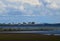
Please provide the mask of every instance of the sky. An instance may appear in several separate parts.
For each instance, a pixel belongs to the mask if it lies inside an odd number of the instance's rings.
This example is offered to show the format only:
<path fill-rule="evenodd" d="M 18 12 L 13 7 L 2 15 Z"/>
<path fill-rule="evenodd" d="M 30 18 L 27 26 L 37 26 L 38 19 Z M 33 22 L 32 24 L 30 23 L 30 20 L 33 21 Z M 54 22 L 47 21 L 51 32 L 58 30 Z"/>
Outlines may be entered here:
<path fill-rule="evenodd" d="M 19 23 L 26 22 L 30 22 L 43 23 L 60 23 L 60 0 L 0 0 L 0 23 L 14 23 L 12 22 L 17 23 L 18 23 L 21 22 Z"/>

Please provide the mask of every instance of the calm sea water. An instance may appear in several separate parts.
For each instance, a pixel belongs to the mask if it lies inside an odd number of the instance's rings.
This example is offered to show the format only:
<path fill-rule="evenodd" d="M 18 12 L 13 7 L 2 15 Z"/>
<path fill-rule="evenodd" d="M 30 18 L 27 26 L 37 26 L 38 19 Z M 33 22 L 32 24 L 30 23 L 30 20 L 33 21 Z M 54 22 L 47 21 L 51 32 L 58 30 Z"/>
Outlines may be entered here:
<path fill-rule="evenodd" d="M 56 31 L 6 31 L 0 32 L 1 33 L 31 33 L 40 34 L 49 35 L 53 34 L 54 35 L 60 35 L 60 30 Z"/>
<path fill-rule="evenodd" d="M 49 31 L 6 31 L 0 32 L 1 33 L 33 33 L 42 34 L 49 35 L 53 34 L 56 35 L 60 35 L 60 28 L 60 27 L 53 27 L 55 29 L 58 28 L 59 30 Z M 9 26 L 5 27 L 3 25 L 3 28 L 17 28 L 16 26 L 14 27 L 7 27 Z M 26 28 L 34 28 L 34 27 L 27 26 L 29 27 Z M 20 28 L 25 28 L 25 27 L 26 26 L 22 27 Z M 52 27 L 48 27 L 48 28 L 52 28 Z M 19 28 L 21 27 L 17 27 Z M 45 28 L 44 26 L 43 28 Z M 36 28 L 37 28 L 37 27 L 36 26 Z M 39 27 L 38 26 L 38 28 L 39 28 Z"/>

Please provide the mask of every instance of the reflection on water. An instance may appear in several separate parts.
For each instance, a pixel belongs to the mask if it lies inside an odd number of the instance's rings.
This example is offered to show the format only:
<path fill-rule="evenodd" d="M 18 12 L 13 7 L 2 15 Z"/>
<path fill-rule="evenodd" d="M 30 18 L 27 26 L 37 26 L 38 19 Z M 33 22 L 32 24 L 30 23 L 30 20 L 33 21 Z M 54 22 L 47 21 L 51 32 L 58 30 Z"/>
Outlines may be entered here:
<path fill-rule="evenodd" d="M 52 34 L 56 35 L 60 35 L 60 30 L 58 31 L 6 31 L 0 32 L 1 33 L 32 33 L 43 34 L 48 35 Z"/>

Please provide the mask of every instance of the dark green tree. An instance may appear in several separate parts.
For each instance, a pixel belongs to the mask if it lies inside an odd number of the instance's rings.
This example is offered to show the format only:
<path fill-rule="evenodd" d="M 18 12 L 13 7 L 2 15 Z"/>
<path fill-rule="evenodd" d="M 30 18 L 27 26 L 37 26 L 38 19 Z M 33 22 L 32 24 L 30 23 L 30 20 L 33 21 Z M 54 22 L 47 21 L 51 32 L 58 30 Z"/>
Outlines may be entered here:
<path fill-rule="evenodd" d="M 32 24 L 35 24 L 35 22 L 32 22 Z"/>

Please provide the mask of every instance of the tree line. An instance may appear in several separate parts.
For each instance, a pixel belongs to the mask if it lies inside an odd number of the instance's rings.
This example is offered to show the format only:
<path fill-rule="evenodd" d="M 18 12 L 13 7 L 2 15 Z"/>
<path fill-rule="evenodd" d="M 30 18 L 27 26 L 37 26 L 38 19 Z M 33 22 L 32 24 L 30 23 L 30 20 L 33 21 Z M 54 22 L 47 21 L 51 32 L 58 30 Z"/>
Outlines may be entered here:
<path fill-rule="evenodd" d="M 35 22 L 27 22 L 29 23 L 24 22 L 22 23 L 16 23 L 18 24 L 14 23 L 6 23 L 8 24 L 4 23 L 0 23 L 0 25 L 15 25 L 26 24 L 35 24 Z"/>

